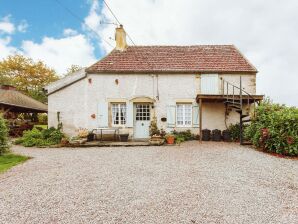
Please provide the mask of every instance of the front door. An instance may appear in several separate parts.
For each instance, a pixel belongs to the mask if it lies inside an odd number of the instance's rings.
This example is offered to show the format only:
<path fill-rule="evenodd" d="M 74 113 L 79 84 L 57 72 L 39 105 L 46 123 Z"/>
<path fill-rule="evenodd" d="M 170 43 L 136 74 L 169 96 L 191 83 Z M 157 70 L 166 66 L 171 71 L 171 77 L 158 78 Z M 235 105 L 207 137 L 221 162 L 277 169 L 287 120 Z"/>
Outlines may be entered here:
<path fill-rule="evenodd" d="M 134 105 L 134 138 L 137 139 L 144 139 L 149 138 L 149 129 L 151 117 L 150 108 L 150 104 L 146 103 L 138 103 Z"/>

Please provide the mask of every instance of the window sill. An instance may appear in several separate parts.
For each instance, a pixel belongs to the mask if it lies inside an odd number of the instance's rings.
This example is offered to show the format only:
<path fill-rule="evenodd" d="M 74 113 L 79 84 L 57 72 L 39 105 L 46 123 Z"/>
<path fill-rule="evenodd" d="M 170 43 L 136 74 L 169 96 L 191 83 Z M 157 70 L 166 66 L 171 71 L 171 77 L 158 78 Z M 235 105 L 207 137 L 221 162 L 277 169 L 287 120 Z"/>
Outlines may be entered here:
<path fill-rule="evenodd" d="M 190 125 L 184 126 L 178 125 L 180 126 L 176 125 L 177 128 L 192 128 L 194 126 Z"/>

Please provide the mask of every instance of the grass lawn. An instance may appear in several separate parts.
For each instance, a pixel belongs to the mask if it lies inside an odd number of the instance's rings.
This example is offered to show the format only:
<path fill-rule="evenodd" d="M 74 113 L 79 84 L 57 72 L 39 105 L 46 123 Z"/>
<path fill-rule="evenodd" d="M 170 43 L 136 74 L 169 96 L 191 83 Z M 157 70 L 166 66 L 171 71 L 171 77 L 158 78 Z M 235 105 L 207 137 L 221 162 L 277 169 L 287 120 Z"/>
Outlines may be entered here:
<path fill-rule="evenodd" d="M 29 157 L 8 153 L 0 156 L 0 173 L 1 173 L 16 165 L 25 161 L 29 159 Z"/>
<path fill-rule="evenodd" d="M 46 129 L 49 127 L 46 125 L 34 125 L 34 128 L 38 128 L 37 127 L 39 128 Z"/>

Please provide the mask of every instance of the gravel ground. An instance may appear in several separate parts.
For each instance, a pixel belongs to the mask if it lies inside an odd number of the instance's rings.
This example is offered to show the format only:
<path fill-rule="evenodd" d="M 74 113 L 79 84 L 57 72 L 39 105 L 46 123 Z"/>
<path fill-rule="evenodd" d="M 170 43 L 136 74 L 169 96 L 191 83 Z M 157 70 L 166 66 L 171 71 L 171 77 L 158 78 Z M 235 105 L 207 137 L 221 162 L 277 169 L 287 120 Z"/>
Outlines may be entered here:
<path fill-rule="evenodd" d="M 188 142 L 180 146 L 156 147 L 135 147 L 63 149 L 42 149 L 14 147 L 15 152 L 31 156 L 34 158 L 0 175 L 0 223 L 151 223 L 288 223 L 297 223 L 298 217 L 298 160 L 279 158 L 231 143 L 208 143 Z"/>

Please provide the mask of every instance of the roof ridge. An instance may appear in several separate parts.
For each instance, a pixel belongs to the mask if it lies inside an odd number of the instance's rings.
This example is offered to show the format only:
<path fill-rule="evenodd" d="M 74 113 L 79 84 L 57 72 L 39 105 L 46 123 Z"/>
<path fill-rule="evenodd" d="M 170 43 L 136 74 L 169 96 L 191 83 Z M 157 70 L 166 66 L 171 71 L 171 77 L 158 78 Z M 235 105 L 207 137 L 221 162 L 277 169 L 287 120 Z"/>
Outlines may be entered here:
<path fill-rule="evenodd" d="M 207 47 L 211 46 L 212 48 L 212 46 L 216 47 L 227 46 L 233 47 L 235 45 L 231 44 L 200 44 L 196 45 L 129 45 L 128 47 L 132 48 L 143 47 L 200 47 L 209 46 Z"/>

